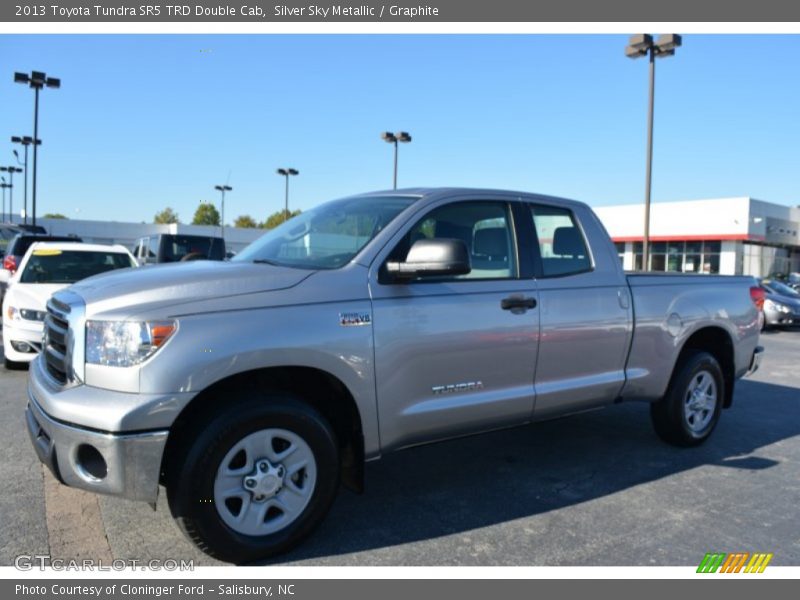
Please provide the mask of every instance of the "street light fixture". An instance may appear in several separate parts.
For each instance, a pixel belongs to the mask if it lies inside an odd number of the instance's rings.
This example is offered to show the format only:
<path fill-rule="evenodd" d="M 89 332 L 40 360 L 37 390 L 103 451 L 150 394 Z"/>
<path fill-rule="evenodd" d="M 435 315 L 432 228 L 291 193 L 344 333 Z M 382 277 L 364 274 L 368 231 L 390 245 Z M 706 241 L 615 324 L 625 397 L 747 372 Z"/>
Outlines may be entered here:
<path fill-rule="evenodd" d="M 398 143 L 400 142 L 407 143 L 412 141 L 411 135 L 407 132 L 392 133 L 388 131 L 386 131 L 381 134 L 381 138 L 385 141 L 394 145 L 394 166 L 393 189 L 397 189 L 398 158 Z"/>
<path fill-rule="evenodd" d="M 24 223 L 27 224 L 28 204 L 27 206 L 29 172 L 28 167 L 28 147 L 32 144 L 34 144 L 34 139 L 29 136 L 11 136 L 11 143 L 23 144 L 24 148 L 24 161 L 20 161 L 18 152 L 15 149 L 13 152 L 19 164 L 24 167 L 24 206 L 23 215 Z M 41 140 L 36 140 L 35 144 L 38 145 L 42 144 Z"/>
<path fill-rule="evenodd" d="M 38 133 L 38 121 L 39 91 L 44 87 L 56 89 L 60 88 L 60 79 L 46 76 L 43 72 L 32 71 L 30 75 L 25 73 L 15 72 L 14 77 L 14 82 L 22 84 L 26 84 L 34 90 L 35 95 L 33 140 L 38 140 L 34 145 L 33 158 L 32 191 L 32 224 L 36 226 L 37 172 L 37 147 L 40 143 Z"/>
<path fill-rule="evenodd" d="M 9 182 L 8 186 L 9 190 L 9 208 L 8 212 L 9 216 L 9 221 L 13 221 L 13 177 L 14 173 L 21 173 L 22 169 L 18 167 L 14 166 L 9 166 L 7 167 L 0 167 L 0 172 L 7 172 L 9 175 Z M 5 206 L 5 201 L 4 203 L 4 208 Z M 4 209 L 4 214 L 5 212 L 5 207 Z"/>
<path fill-rule="evenodd" d="M 278 168 L 276 172 L 280 175 L 285 177 L 285 220 L 288 220 L 290 216 L 289 209 L 289 177 L 299 175 L 299 171 L 293 168 Z"/>
<path fill-rule="evenodd" d="M 215 190 L 221 191 L 221 236 L 224 241 L 224 232 L 225 224 L 224 220 L 225 210 L 225 191 L 232 191 L 232 187 L 227 185 L 215 185 Z"/>
<path fill-rule="evenodd" d="M 681 36 L 676 34 L 661 34 L 655 42 L 650 34 L 638 34 L 630 37 L 629 44 L 625 49 L 626 56 L 633 59 L 649 56 L 649 97 L 648 120 L 645 196 L 645 210 L 643 248 L 643 271 L 649 271 L 649 246 L 651 187 L 653 137 L 655 66 L 655 59 L 675 55 L 675 49 L 681 46 L 682 40 Z"/>

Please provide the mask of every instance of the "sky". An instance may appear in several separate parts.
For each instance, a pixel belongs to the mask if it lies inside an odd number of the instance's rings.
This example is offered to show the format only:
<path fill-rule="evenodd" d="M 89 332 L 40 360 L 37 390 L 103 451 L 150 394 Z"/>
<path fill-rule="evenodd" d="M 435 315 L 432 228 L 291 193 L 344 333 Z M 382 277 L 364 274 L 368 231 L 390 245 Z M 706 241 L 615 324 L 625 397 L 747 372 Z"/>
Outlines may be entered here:
<path fill-rule="evenodd" d="M 644 196 L 647 101 L 647 62 L 624 57 L 625 35 L 149 35 L 0 35 L 0 165 L 15 164 L 10 135 L 33 135 L 33 90 L 13 82 L 13 72 L 39 70 L 62 80 L 61 89 L 44 89 L 40 95 L 38 213 L 57 212 L 76 219 L 151 222 L 156 213 L 169 205 L 188 223 L 200 201 L 220 202 L 214 186 L 227 183 L 226 223 L 245 213 L 260 221 L 284 206 L 284 182 L 275 169 L 292 166 L 301 173 L 290 181 L 290 208 L 308 209 L 325 200 L 392 186 L 392 146 L 381 140 L 381 131 L 409 131 L 414 141 L 399 147 L 399 186 L 459 186 L 513 189 L 576 198 L 594 206 L 641 202 Z M 652 201 L 747 196 L 787 205 L 800 205 L 799 35 L 687 35 L 674 57 L 657 60 Z M 22 177 L 15 177 L 14 212 L 22 207 Z"/>

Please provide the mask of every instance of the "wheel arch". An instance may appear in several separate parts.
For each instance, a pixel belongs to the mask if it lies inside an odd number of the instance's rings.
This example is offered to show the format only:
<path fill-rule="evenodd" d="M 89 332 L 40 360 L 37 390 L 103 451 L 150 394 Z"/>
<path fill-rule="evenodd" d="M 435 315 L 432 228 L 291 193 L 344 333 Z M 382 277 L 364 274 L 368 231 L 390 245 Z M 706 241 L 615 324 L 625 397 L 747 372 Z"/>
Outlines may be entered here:
<path fill-rule="evenodd" d="M 688 354 L 692 352 L 703 351 L 713 355 L 719 364 L 723 374 L 724 384 L 723 408 L 728 408 L 732 405 L 735 375 L 735 365 L 733 340 L 729 332 L 721 326 L 705 326 L 692 333 L 684 343 L 679 354 L 673 370 L 673 375 L 678 370 Z"/>
<path fill-rule="evenodd" d="M 170 470 L 180 467 L 174 461 L 191 431 L 205 420 L 212 418 L 222 402 L 227 406 L 227 402 L 238 393 L 249 390 L 267 390 L 294 393 L 321 413 L 331 424 L 337 436 L 341 457 L 340 467 L 342 482 L 347 488 L 358 493 L 363 492 L 364 450 L 364 439 L 362 418 L 353 394 L 339 378 L 326 371 L 317 368 L 304 366 L 275 366 L 240 372 L 217 381 L 205 388 L 184 407 L 171 427 L 162 458 L 160 475 L 161 483 L 167 482 Z"/>

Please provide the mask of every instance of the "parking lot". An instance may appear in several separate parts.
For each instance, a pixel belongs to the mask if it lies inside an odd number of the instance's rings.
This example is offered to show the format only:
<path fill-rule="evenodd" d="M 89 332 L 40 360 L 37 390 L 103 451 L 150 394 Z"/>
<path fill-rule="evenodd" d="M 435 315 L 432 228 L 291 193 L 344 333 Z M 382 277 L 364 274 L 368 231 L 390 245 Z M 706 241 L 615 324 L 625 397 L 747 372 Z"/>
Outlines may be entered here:
<path fill-rule="evenodd" d="M 800 565 L 800 331 L 778 331 L 761 336 L 766 353 L 760 372 L 738 384 L 733 408 L 725 413 L 708 445 L 685 451 L 662 444 L 653 433 L 646 405 L 629 404 L 549 422 L 404 451 L 367 465 L 367 493 L 359 496 L 343 490 L 323 525 L 303 546 L 276 562 L 313 565 L 696 565 L 707 551 L 772 551 L 775 565 Z M 19 554 L 50 554 L 53 558 L 194 559 L 196 565 L 219 564 L 192 548 L 171 520 L 163 492 L 155 513 L 145 504 L 92 495 L 58 485 L 35 457 L 23 425 L 26 373 L 0 369 L 0 436 L 3 441 L 3 457 L 0 461 L 0 565 L 10 565 Z"/>

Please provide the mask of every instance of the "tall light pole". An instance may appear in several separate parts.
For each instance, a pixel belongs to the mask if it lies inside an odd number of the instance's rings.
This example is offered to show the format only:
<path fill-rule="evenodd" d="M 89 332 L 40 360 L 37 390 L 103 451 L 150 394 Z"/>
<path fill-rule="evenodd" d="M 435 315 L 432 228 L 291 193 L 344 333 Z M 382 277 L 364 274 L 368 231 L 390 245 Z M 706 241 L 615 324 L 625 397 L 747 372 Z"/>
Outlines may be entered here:
<path fill-rule="evenodd" d="M 0 167 L 0 172 L 7 172 L 9 175 L 9 182 L 8 186 L 9 190 L 9 221 L 13 223 L 13 177 L 14 173 L 21 173 L 22 169 L 18 167 L 12 166 L 6 167 Z"/>
<path fill-rule="evenodd" d="M 13 151 L 17 159 L 18 163 L 24 167 L 24 202 L 23 219 L 25 224 L 27 224 L 28 206 L 27 202 L 28 192 L 28 180 L 29 176 L 28 161 L 28 147 L 32 144 L 34 144 L 34 139 L 29 136 L 11 136 L 11 142 L 21 144 L 24 146 L 24 161 L 20 161 L 17 150 Z M 36 140 L 35 145 L 41 145 L 41 140 Z"/>
<path fill-rule="evenodd" d="M 285 220 L 288 220 L 290 215 L 289 210 L 289 177 L 299 175 L 299 171 L 293 168 L 279 168 L 276 172 L 280 175 L 285 177 Z"/>
<path fill-rule="evenodd" d="M 381 138 L 388 143 L 392 143 L 394 146 L 394 166 L 393 185 L 393 189 L 397 189 L 398 159 L 398 143 L 400 142 L 407 143 L 412 141 L 411 135 L 407 132 L 392 133 L 388 131 L 386 131 L 381 134 Z"/>
<path fill-rule="evenodd" d="M 5 192 L 7 188 L 11 188 L 11 185 L 5 182 L 5 178 L 0 176 L 0 188 L 2 188 L 3 194 L 3 218 L 2 222 L 6 222 L 6 196 Z"/>
<path fill-rule="evenodd" d="M 629 44 L 625 49 L 625 53 L 629 58 L 636 59 L 645 56 L 649 56 L 649 93 L 646 170 L 644 231 L 643 246 L 643 271 L 649 271 L 649 256 L 651 185 L 653 134 L 655 79 L 655 59 L 675 55 L 675 49 L 681 45 L 682 39 L 680 35 L 674 34 L 661 34 L 655 42 L 650 34 L 638 34 L 630 37 Z"/>
<path fill-rule="evenodd" d="M 34 89 L 35 96 L 34 117 L 34 123 L 33 140 L 39 140 L 38 131 L 39 91 L 44 87 L 54 88 L 55 89 L 60 88 L 60 79 L 46 76 L 45 72 L 32 71 L 30 75 L 25 73 L 15 72 L 14 77 L 14 82 L 22 84 L 27 84 Z M 36 226 L 37 174 L 37 144 L 34 144 L 33 159 L 32 190 L 32 224 Z"/>
<path fill-rule="evenodd" d="M 225 209 L 225 195 L 226 191 L 232 191 L 232 187 L 227 185 L 216 185 L 215 189 L 221 192 L 221 236 L 224 241 L 224 231 L 225 225 L 224 221 Z"/>

